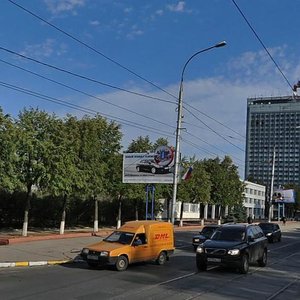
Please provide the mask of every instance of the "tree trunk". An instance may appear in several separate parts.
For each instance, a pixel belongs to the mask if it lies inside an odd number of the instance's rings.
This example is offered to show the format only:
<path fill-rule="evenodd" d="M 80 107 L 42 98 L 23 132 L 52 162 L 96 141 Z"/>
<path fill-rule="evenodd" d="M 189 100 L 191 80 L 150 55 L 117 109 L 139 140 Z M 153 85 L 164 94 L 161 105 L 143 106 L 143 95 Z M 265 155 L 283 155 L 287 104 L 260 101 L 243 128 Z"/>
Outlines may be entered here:
<path fill-rule="evenodd" d="M 63 205 L 62 216 L 60 226 L 60 233 L 61 235 L 64 234 L 65 226 L 66 213 L 67 201 L 67 195 L 64 195 L 64 200 Z"/>
<path fill-rule="evenodd" d="M 120 195 L 118 200 L 119 200 L 118 215 L 117 224 L 117 228 L 118 230 L 121 226 L 122 209 L 122 196 Z"/>
<path fill-rule="evenodd" d="M 96 197 L 94 197 L 94 228 L 93 232 L 95 233 L 98 232 L 98 201 Z"/>
<path fill-rule="evenodd" d="M 22 236 L 27 236 L 28 226 L 28 217 L 31 204 L 30 203 L 31 198 L 32 194 L 32 186 L 30 183 L 27 187 L 26 202 L 25 210 L 24 213 L 23 228 L 22 232 Z"/>
<path fill-rule="evenodd" d="M 181 204 L 180 217 L 180 222 L 179 226 L 182 227 L 183 225 L 183 211 L 184 203 L 182 200 Z"/>

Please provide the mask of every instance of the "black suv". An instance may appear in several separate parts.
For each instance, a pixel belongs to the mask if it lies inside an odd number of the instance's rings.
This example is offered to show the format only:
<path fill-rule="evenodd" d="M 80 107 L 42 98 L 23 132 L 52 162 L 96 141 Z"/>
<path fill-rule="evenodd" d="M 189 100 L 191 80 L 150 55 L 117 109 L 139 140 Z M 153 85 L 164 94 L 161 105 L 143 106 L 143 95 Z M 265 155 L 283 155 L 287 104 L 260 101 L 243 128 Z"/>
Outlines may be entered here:
<path fill-rule="evenodd" d="M 206 270 L 208 264 L 218 265 L 237 268 L 241 273 L 246 274 L 249 269 L 249 263 L 258 263 L 258 265 L 262 267 L 266 266 L 267 260 L 267 249 L 268 241 L 259 225 L 249 224 L 225 224 L 216 230 L 210 239 L 205 241 L 203 244 L 199 245 L 196 251 L 196 262 L 198 270 Z"/>
<path fill-rule="evenodd" d="M 193 245 L 195 252 L 199 244 L 201 244 L 208 239 L 211 238 L 212 235 L 216 229 L 220 227 L 220 225 L 215 225 L 211 224 L 213 225 L 207 225 L 203 227 L 201 231 L 200 231 L 198 235 L 193 236 L 192 243 L 192 244 Z"/>

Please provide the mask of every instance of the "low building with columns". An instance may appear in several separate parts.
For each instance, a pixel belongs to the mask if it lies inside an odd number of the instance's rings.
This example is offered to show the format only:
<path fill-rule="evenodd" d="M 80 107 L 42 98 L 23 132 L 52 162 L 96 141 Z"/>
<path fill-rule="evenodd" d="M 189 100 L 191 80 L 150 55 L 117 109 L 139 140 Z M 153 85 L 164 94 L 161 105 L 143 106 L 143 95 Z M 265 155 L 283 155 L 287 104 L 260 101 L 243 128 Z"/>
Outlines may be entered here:
<path fill-rule="evenodd" d="M 244 181 L 245 185 L 244 198 L 244 205 L 246 208 L 247 212 L 247 216 L 250 216 L 255 219 L 261 219 L 265 218 L 265 212 L 266 190 L 266 186 L 247 181 Z"/>
<path fill-rule="evenodd" d="M 203 219 L 206 220 L 217 220 L 228 215 L 228 206 L 215 205 L 199 203 L 184 203 L 182 205 L 181 201 L 176 201 L 175 214 L 174 218 L 178 221 L 180 218 L 181 208 L 183 208 L 183 220 L 190 221 Z M 266 188 L 265 186 L 254 183 L 248 181 L 244 181 L 245 185 L 244 198 L 244 205 L 247 211 L 247 216 L 257 219 L 263 219 L 265 212 L 265 206 Z M 161 212 L 157 215 L 157 219 L 168 219 L 167 212 L 167 202 L 163 198 L 161 201 L 162 206 L 161 208 Z M 169 211 L 171 211 L 171 203 L 169 203 Z"/>

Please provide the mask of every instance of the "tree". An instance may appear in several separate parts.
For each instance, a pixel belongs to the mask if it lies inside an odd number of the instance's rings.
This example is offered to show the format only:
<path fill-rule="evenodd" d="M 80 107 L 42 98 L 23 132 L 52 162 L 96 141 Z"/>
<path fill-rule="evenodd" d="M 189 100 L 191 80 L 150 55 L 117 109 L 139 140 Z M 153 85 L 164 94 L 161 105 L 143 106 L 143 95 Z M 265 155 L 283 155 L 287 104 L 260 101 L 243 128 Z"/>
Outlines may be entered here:
<path fill-rule="evenodd" d="M 108 196 L 108 191 L 111 190 L 109 178 L 111 178 L 111 172 L 115 172 L 115 166 L 109 163 L 118 153 L 121 147 L 120 142 L 122 136 L 119 129 L 119 125 L 115 124 L 114 122 L 110 123 L 100 116 L 96 116 L 93 118 L 85 117 L 80 122 L 80 133 L 81 137 L 80 154 L 80 163 L 79 167 L 84 177 L 84 192 L 88 198 L 92 198 L 95 204 L 94 223 L 94 231 L 98 231 L 98 199 Z M 117 171 L 121 173 L 121 171 L 118 167 Z"/>
<path fill-rule="evenodd" d="M 179 198 L 182 202 L 182 206 L 180 219 L 182 225 L 183 209 L 183 202 L 196 203 L 201 203 L 205 204 L 210 202 L 211 198 L 211 184 L 210 177 L 209 173 L 205 169 L 205 164 L 201 161 L 196 161 L 194 156 L 189 162 L 184 162 L 185 168 L 184 167 L 185 172 L 190 166 L 193 166 L 192 177 L 186 181 L 182 180 L 181 184 L 179 186 L 178 192 Z"/>
<path fill-rule="evenodd" d="M 226 155 L 222 162 L 219 158 L 214 159 L 204 160 L 206 171 L 210 174 L 210 178 L 212 183 L 211 195 L 211 199 L 214 204 L 225 206 L 227 205 L 230 206 L 241 204 L 243 200 L 244 185 L 239 178 L 237 166 L 233 165 L 231 158 Z"/>
<path fill-rule="evenodd" d="M 153 146 L 151 142 L 150 141 L 149 136 L 144 137 L 140 136 L 136 139 L 138 140 L 133 140 L 129 145 L 126 151 L 124 152 L 131 153 L 142 153 L 153 150 Z"/>
<path fill-rule="evenodd" d="M 41 183 L 47 181 L 46 161 L 51 151 L 51 135 L 53 123 L 55 122 L 55 116 L 50 116 L 45 112 L 30 108 L 29 110 L 25 109 L 19 114 L 16 124 L 17 128 L 17 145 L 16 145 L 18 160 L 16 165 L 17 169 L 18 178 L 22 184 L 26 187 L 26 201 L 24 213 L 24 218 L 22 235 L 27 237 L 28 220 L 28 216 L 30 208 L 30 200 L 32 196 L 33 188 L 38 189 Z"/>
<path fill-rule="evenodd" d="M 0 180 L 0 190 L 11 191 L 16 190 L 14 189 L 20 188 L 20 183 L 16 175 L 16 170 L 15 168 L 17 159 L 16 150 L 16 132 L 15 127 L 13 121 L 9 115 L 4 115 L 2 110 L 0 107 L 0 175 L 1 173 Z"/>
<path fill-rule="evenodd" d="M 47 160 L 45 165 L 47 172 L 47 179 L 44 183 L 43 187 L 53 195 L 62 197 L 63 200 L 62 211 L 60 226 L 60 234 L 64 233 L 67 206 L 70 195 L 74 195 L 79 189 L 83 187 L 83 178 L 82 174 L 78 169 L 79 159 L 78 155 L 79 143 L 80 138 L 77 118 L 69 116 L 67 116 L 66 120 L 56 120 L 53 124 L 52 128 L 50 153 L 47 157 Z"/>

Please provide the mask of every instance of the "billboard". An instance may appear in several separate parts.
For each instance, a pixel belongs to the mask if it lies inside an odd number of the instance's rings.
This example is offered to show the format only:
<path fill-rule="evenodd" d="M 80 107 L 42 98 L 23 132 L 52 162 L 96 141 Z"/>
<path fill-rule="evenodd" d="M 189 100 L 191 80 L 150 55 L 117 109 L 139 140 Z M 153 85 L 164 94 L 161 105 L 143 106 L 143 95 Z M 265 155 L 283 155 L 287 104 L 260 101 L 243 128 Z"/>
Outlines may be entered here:
<path fill-rule="evenodd" d="M 281 189 L 277 189 L 279 190 L 275 190 L 273 194 L 273 199 L 275 203 L 295 203 L 295 191 L 292 189 L 285 190 Z"/>
<path fill-rule="evenodd" d="M 123 153 L 123 183 L 164 183 L 171 184 L 173 183 L 174 161 L 174 148 L 166 146 L 160 146 L 152 153 Z"/>

